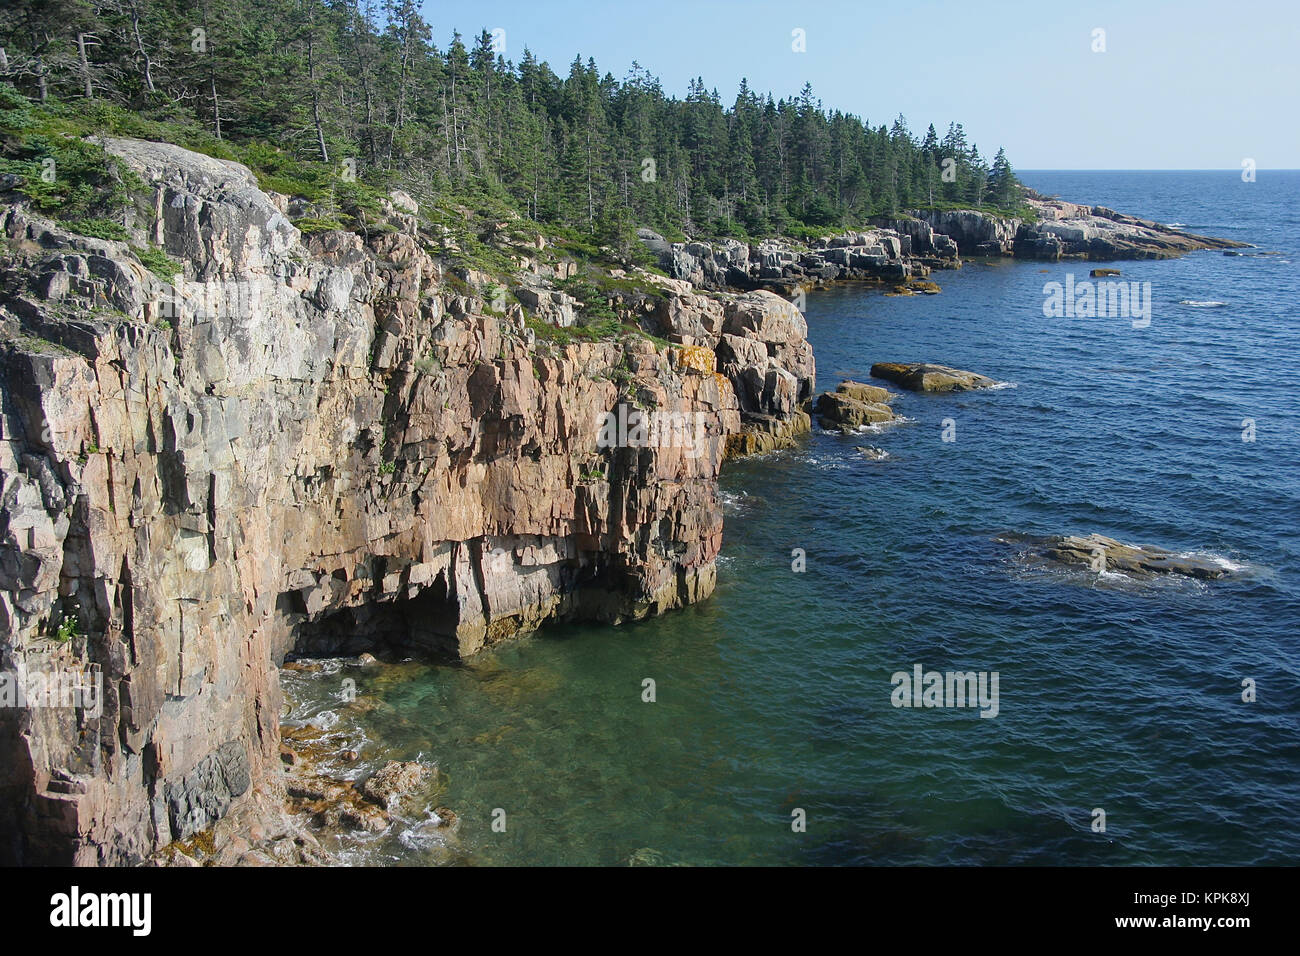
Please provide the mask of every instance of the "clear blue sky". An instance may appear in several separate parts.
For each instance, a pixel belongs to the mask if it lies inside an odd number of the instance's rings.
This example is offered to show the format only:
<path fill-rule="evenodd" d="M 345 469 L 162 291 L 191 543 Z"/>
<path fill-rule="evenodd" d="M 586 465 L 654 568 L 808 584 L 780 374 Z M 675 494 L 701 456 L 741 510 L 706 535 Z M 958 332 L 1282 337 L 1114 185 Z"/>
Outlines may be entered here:
<path fill-rule="evenodd" d="M 444 50 L 455 27 L 469 39 L 483 28 L 504 28 L 508 59 L 517 62 L 525 45 L 563 77 L 575 54 L 594 58 L 600 69 L 622 80 L 634 60 L 659 77 L 668 93 L 682 96 L 690 79 L 699 75 L 730 106 L 742 76 L 758 91 L 791 97 L 808 81 L 824 105 L 888 124 L 901 112 L 917 135 L 932 121 L 941 135 L 950 120 L 959 121 L 987 157 L 1004 145 L 1013 164 L 1022 169 L 1237 169 L 1248 156 L 1262 169 L 1300 168 L 1300 0 L 1132 0 L 1067 4 L 1056 0 L 889 0 L 812 0 L 802 3 L 755 0 L 425 0 L 423 10 Z M 805 30 L 807 52 L 792 52 L 792 30 Z M 1092 52 L 1094 28 L 1104 28 L 1106 52 Z"/>

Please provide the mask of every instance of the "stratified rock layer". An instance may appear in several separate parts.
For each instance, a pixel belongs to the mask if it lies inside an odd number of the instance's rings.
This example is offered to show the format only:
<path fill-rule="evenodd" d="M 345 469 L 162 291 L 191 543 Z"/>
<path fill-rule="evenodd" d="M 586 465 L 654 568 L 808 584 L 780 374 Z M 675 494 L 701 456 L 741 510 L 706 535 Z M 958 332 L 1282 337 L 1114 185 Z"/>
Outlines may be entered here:
<path fill-rule="evenodd" d="M 16 205 L 0 208 L 0 424 L 0 669 L 23 678 L 93 662 L 103 675 L 101 712 L 36 707 L 0 708 L 0 863 L 130 863 L 198 832 L 249 800 L 281 800 L 278 664 L 288 651 L 350 653 L 389 645 L 465 654 L 552 620 L 622 621 L 662 612 L 709 596 L 722 537 L 718 468 L 744 442 L 786 441 L 808 422 L 800 406 L 813 392 L 813 362 L 799 310 L 769 293 L 700 297 L 684 282 L 666 290 L 660 324 L 678 344 L 664 348 L 641 336 L 561 346 L 537 342 L 517 305 L 503 316 L 486 312 L 477 295 L 452 292 L 427 244 L 410 197 L 395 197 L 387 232 L 324 233 L 305 240 L 286 217 L 287 201 L 261 192 L 246 168 L 162 144 L 116 140 L 107 144 L 149 183 L 129 244 L 78 237 Z M 651 437 L 602 442 L 602 422 L 634 410 L 671 422 Z M 185 268 L 175 287 L 146 270 L 128 247 L 156 243 Z M 538 293 L 563 325 L 573 303 Z"/>

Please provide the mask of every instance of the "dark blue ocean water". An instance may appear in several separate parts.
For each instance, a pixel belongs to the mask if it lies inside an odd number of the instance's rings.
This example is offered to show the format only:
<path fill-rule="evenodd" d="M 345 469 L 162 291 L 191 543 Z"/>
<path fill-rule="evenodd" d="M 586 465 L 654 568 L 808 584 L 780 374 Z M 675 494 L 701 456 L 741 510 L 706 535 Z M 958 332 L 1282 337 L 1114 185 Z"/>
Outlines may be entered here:
<path fill-rule="evenodd" d="M 407 662 L 359 680 L 369 708 L 359 719 L 341 712 L 328 679 L 289 675 L 296 717 L 331 723 L 367 748 L 358 775 L 394 756 L 436 761 L 448 781 L 435 800 L 461 815 L 453 844 L 422 820 L 343 848 L 362 862 L 797 864 L 1235 864 L 1300 862 L 1300 391 L 1300 173 L 1263 172 L 1250 184 L 1234 173 L 1022 173 L 1034 188 L 1250 243 L 1277 256 L 1197 253 L 1180 260 L 1117 263 L 1125 279 L 1151 283 L 1153 310 L 1146 329 L 1121 318 L 1044 319 L 1044 282 L 1086 278 L 1089 265 L 1001 262 L 936 273 L 942 295 L 898 298 L 847 285 L 808 295 L 807 314 L 822 389 L 866 376 L 873 361 L 935 361 L 985 373 L 1009 387 L 957 396 L 904 395 L 897 408 L 911 422 L 852 438 L 818 431 L 802 447 L 729 466 L 724 480 L 728 518 L 718 593 L 702 606 L 630 627 L 554 629 L 452 668 Z M 1117 575 L 1026 566 L 1005 534 L 1092 533 L 1214 557 L 1237 570 L 1226 580 L 1138 582 Z M 989 720 L 971 710 L 894 708 L 891 673 L 924 669 L 999 672 L 999 714 Z M 890 454 L 871 462 L 856 449 L 870 443 Z M 644 678 L 656 680 L 657 702 L 642 702 Z M 806 572 L 792 572 L 792 550 L 805 549 Z M 1257 700 L 1242 702 L 1242 680 L 1255 681 Z M 506 832 L 491 830 L 493 810 L 505 810 Z M 1105 810 L 1106 832 L 1093 832 L 1094 810 Z M 794 811 L 806 813 L 806 833 L 791 829 Z"/>

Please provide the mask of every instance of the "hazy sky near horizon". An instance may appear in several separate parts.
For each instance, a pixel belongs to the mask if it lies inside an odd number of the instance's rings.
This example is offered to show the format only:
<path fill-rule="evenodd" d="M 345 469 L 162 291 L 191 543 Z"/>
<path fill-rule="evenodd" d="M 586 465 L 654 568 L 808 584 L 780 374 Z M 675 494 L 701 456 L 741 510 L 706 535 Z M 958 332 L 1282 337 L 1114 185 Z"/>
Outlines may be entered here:
<path fill-rule="evenodd" d="M 598 2 L 576 0 L 424 0 L 422 7 L 443 50 L 457 28 L 469 44 L 482 28 L 505 30 L 506 58 L 517 63 L 525 45 L 563 77 L 575 55 L 594 58 L 599 68 L 622 80 L 634 61 L 658 77 L 669 95 L 684 96 L 689 81 L 699 75 L 730 107 L 742 76 L 760 93 L 789 98 L 809 82 L 824 105 L 888 125 L 901 112 L 917 136 L 933 121 L 941 136 L 950 121 L 959 121 L 987 158 L 1004 145 L 1014 166 L 1024 169 L 1229 169 L 1251 157 L 1261 169 L 1300 168 L 1300 53 L 1300 0 L 1097 0 L 1073 5 L 1050 0 L 888 0 L 826 0 L 799 3 L 774 0 L 677 0 Z M 792 31 L 803 29 L 807 52 L 793 52 Z M 1094 52 L 1094 29 L 1104 29 L 1105 52 Z"/>

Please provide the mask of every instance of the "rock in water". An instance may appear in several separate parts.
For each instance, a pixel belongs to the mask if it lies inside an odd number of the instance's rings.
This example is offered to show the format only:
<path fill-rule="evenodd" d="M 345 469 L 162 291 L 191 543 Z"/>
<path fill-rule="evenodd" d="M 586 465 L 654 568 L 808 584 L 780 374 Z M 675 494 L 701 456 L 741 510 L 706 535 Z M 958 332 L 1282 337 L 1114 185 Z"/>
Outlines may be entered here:
<path fill-rule="evenodd" d="M 837 392 L 848 396 L 861 402 L 876 404 L 889 404 L 898 396 L 883 387 L 858 382 L 851 380 L 844 380 L 837 388 Z"/>
<path fill-rule="evenodd" d="M 414 761 L 399 762 L 390 761 L 361 785 L 361 791 L 364 796 L 384 808 L 389 808 L 402 799 L 412 794 L 425 780 L 430 772 L 437 773 Z"/>
<path fill-rule="evenodd" d="M 874 377 L 885 379 L 913 391 L 934 392 L 944 392 L 970 390 L 990 387 L 998 384 L 996 380 L 971 372 L 940 365 L 925 363 L 877 363 L 871 367 L 870 374 Z"/>
<path fill-rule="evenodd" d="M 1028 544 L 1031 563 L 1052 562 L 1061 564 L 1085 566 L 1098 571 L 1120 572 L 1138 578 L 1149 578 L 1159 575 L 1179 575 L 1204 580 L 1224 578 L 1232 574 L 1233 566 L 1211 556 L 1175 552 L 1154 546 L 1126 544 L 1110 537 L 1095 533 L 1085 536 L 1063 535 L 1040 537 L 1006 535 L 997 539 L 1005 543 Z"/>
<path fill-rule="evenodd" d="M 866 425 L 894 421 L 896 416 L 887 403 L 897 397 L 886 389 L 877 386 L 846 380 L 840 384 L 835 392 L 825 393 L 818 397 L 815 409 L 822 427 L 828 429 L 838 429 L 846 433 L 854 431 Z"/>
<path fill-rule="evenodd" d="M 1047 552 L 1049 557 L 1067 563 L 1084 563 L 1093 564 L 1104 558 L 1106 571 L 1118 571 L 1139 576 L 1158 574 L 1177 574 L 1202 579 L 1215 579 L 1225 577 L 1230 573 L 1229 568 L 1211 558 L 1177 553 L 1153 546 L 1129 545 L 1099 534 L 1092 534 L 1087 536 L 1062 536 Z"/>

